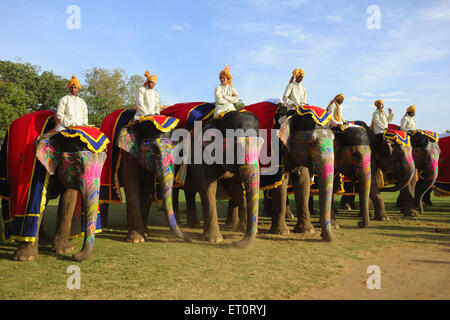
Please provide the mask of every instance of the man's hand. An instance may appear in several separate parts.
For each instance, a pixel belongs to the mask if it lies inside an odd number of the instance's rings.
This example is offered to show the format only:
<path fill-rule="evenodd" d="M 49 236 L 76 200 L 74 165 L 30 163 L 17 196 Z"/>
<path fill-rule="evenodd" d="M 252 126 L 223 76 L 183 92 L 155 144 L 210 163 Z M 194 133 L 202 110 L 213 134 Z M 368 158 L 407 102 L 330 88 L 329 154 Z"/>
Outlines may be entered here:
<path fill-rule="evenodd" d="M 392 109 L 390 108 L 388 108 L 388 112 L 391 113 L 392 113 Z"/>

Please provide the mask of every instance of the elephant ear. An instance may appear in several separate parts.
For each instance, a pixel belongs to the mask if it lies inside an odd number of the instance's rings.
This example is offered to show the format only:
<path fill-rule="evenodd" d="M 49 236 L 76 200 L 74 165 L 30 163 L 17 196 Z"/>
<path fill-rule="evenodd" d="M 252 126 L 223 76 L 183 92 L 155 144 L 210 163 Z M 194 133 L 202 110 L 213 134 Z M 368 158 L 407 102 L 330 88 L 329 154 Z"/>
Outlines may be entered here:
<path fill-rule="evenodd" d="M 46 138 L 39 137 L 36 144 L 36 157 L 45 168 L 50 175 L 54 174 L 59 163 L 58 155 L 54 147 L 51 145 L 48 137 Z"/>
<path fill-rule="evenodd" d="M 289 140 L 290 136 L 290 130 L 292 118 L 294 116 L 290 116 L 284 120 L 281 124 L 280 128 L 277 133 L 278 136 L 283 144 L 288 150 L 289 152 L 290 146 Z"/>
<path fill-rule="evenodd" d="M 117 146 L 121 149 L 131 154 L 132 156 L 137 158 L 139 149 L 137 144 L 135 135 L 131 132 L 128 131 L 128 127 L 123 127 L 125 128 L 122 128 L 119 134 L 117 141 Z"/>

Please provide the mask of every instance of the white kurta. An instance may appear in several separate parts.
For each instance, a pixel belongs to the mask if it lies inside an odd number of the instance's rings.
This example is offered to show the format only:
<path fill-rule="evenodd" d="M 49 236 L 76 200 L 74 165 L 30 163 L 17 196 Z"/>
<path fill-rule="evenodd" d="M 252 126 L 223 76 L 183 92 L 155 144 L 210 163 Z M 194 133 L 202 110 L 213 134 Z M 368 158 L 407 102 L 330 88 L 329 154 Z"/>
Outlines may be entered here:
<path fill-rule="evenodd" d="M 214 116 L 227 111 L 236 110 L 234 106 L 239 100 L 239 96 L 236 89 L 230 85 L 222 86 L 224 85 L 218 85 L 215 89 L 215 107 Z"/>
<path fill-rule="evenodd" d="M 392 113 L 388 115 L 384 112 L 377 109 L 373 114 L 372 121 L 374 134 L 378 134 L 383 133 L 387 128 L 388 130 L 388 124 L 393 120 L 394 114 Z"/>
<path fill-rule="evenodd" d="M 298 105 L 307 105 L 306 91 L 305 87 L 300 83 L 294 81 L 287 86 L 285 91 L 283 95 L 282 101 L 286 104 L 287 107 L 292 108 Z"/>
<path fill-rule="evenodd" d="M 334 102 L 327 107 L 327 111 L 332 115 L 332 119 L 330 121 L 330 127 L 333 127 L 338 125 L 342 125 L 343 123 L 342 109 L 342 105 L 340 105 L 335 102 Z M 341 116 L 341 121 L 335 120 L 338 112 L 340 108 Z"/>
<path fill-rule="evenodd" d="M 400 130 L 405 131 L 415 131 L 416 129 L 416 121 L 415 117 L 410 116 L 406 114 L 401 120 Z"/>
<path fill-rule="evenodd" d="M 59 123 L 56 129 L 58 131 L 64 130 L 71 126 L 79 126 L 88 125 L 88 110 L 85 101 L 80 97 L 69 94 L 60 99 L 58 103 L 57 112 L 57 116 Z"/>
<path fill-rule="evenodd" d="M 159 93 L 155 89 L 151 89 L 146 87 L 142 87 L 137 90 L 136 100 L 137 110 L 134 119 L 136 122 L 141 116 L 152 115 L 156 115 L 160 114 L 160 110 Z"/>

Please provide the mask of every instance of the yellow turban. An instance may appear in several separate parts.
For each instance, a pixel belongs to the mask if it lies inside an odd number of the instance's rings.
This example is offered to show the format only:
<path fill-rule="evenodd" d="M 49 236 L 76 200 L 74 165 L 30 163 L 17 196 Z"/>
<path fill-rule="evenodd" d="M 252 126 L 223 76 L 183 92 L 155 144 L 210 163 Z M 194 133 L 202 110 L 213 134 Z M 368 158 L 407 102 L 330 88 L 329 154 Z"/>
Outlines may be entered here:
<path fill-rule="evenodd" d="M 74 83 L 78 89 L 81 89 L 81 85 L 79 79 L 77 79 L 75 75 L 72 75 L 72 78 L 68 81 L 67 88 L 70 88 Z"/>
<path fill-rule="evenodd" d="M 219 78 L 223 76 L 224 74 L 226 77 L 229 81 L 230 85 L 232 85 L 232 77 L 230 72 L 230 68 L 227 64 L 224 69 L 224 70 L 221 71 L 219 75 Z"/>
<path fill-rule="evenodd" d="M 145 80 L 144 86 L 146 86 L 150 81 L 155 83 L 157 82 L 157 78 L 156 75 L 151 75 L 150 77 L 150 73 L 149 70 L 147 70 L 144 75 L 146 78 L 146 82 Z"/>
<path fill-rule="evenodd" d="M 344 94 L 337 94 L 331 102 L 330 100 L 329 106 L 328 104 L 327 111 L 328 111 L 331 104 L 332 104 L 338 100 L 340 98 L 346 99 L 345 98 Z M 341 121 L 342 119 L 341 109 L 337 107 L 336 114 L 334 114 L 334 118 L 338 121 Z"/>
<path fill-rule="evenodd" d="M 294 69 L 292 73 L 294 77 L 296 77 L 300 75 L 302 75 L 304 78 L 305 73 L 303 69 L 301 68 L 297 69 Z"/>
<path fill-rule="evenodd" d="M 411 106 L 407 108 L 407 112 L 414 112 L 415 113 L 416 112 L 416 108 L 415 105 L 411 105 Z"/>
<path fill-rule="evenodd" d="M 379 99 L 375 101 L 375 106 L 379 107 L 377 106 L 380 104 L 384 106 L 384 102 L 380 99 Z"/>

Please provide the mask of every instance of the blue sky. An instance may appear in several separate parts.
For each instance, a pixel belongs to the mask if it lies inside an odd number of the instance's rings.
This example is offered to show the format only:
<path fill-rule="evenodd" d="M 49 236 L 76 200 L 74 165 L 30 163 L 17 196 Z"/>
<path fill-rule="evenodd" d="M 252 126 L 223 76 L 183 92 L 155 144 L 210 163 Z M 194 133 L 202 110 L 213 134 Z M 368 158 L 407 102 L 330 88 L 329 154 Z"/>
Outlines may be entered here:
<path fill-rule="evenodd" d="M 375 100 L 380 98 L 395 112 L 394 123 L 399 124 L 407 106 L 416 104 L 418 127 L 441 133 L 450 128 L 449 104 L 450 98 L 450 0 L 420 1 L 404 0 L 376 1 L 249 0 L 145 1 L 45 1 L 1 0 L 0 5 L 0 60 L 13 60 L 19 58 L 68 78 L 74 73 L 78 76 L 91 67 L 122 68 L 129 74 L 142 74 L 148 69 L 158 76 L 157 88 L 164 104 L 194 101 L 214 101 L 214 87 L 219 83 L 218 75 L 226 63 L 230 65 L 234 85 L 246 105 L 270 98 L 280 98 L 294 68 L 303 68 L 305 73 L 304 83 L 310 104 L 325 107 L 337 93 L 346 94 L 343 114 L 346 119 L 370 122 Z M 69 30 L 65 24 L 71 15 L 66 9 L 71 5 L 78 5 L 81 15 L 80 29 Z M 380 11 L 379 28 L 368 29 L 367 22 L 373 14 L 369 6 L 376 6 Z"/>

